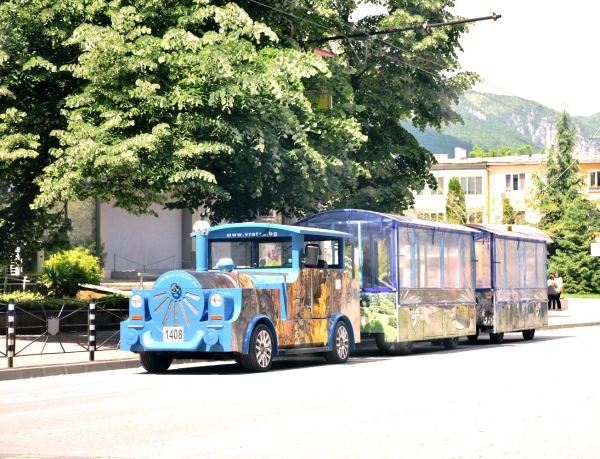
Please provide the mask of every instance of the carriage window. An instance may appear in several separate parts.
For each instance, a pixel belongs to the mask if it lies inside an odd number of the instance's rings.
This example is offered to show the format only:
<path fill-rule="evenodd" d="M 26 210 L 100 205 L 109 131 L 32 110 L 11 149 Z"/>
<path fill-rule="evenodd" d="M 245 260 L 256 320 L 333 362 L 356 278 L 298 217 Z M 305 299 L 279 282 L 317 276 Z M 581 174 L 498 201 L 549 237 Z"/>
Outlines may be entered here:
<path fill-rule="evenodd" d="M 268 239 L 213 241 L 210 243 L 209 254 L 209 265 L 212 269 L 216 269 L 216 265 L 221 258 L 230 258 L 234 261 L 236 268 L 251 268 L 260 269 L 284 267 L 292 267 L 292 245 L 291 238 L 268 238 Z"/>

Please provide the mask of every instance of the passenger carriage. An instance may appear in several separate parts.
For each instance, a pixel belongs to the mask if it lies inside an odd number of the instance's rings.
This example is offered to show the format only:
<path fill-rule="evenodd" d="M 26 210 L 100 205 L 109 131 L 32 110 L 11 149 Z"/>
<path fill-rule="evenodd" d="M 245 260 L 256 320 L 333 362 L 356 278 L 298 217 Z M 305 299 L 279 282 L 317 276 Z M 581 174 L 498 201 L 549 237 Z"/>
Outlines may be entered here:
<path fill-rule="evenodd" d="M 354 235 L 353 244 L 345 247 L 346 269 L 350 276 L 356 276 L 360 282 L 361 302 L 361 335 L 363 339 L 374 338 L 379 349 L 385 353 L 410 354 L 414 341 L 429 341 L 442 344 L 448 349 L 456 348 L 460 336 L 476 335 L 476 312 L 474 260 L 474 237 L 480 231 L 466 226 L 414 219 L 390 214 L 359 210 L 334 210 L 312 216 L 298 222 L 299 226 L 343 231 Z"/>
<path fill-rule="evenodd" d="M 503 343 L 504 333 L 521 331 L 525 340 L 533 339 L 536 329 L 548 325 L 547 268 L 547 254 L 546 245 L 551 239 L 539 230 L 524 226 L 518 226 L 518 231 L 512 231 L 512 226 L 505 226 L 510 232 L 493 225 L 470 225 L 478 232 L 474 235 L 476 266 L 477 333 L 468 337 L 472 342 L 476 341 L 480 332 L 489 334 L 491 341 L 497 344 Z"/>
<path fill-rule="evenodd" d="M 174 358 L 235 358 L 247 371 L 268 371 L 275 356 L 319 352 L 329 363 L 344 363 L 360 338 L 359 284 L 347 267 L 344 255 L 346 246 L 352 247 L 351 234 L 338 231 L 261 223 L 229 224 L 211 228 L 204 222 L 197 222 L 191 236 L 196 238 L 196 271 L 176 270 L 161 275 L 150 290 L 134 290 L 131 297 L 129 318 L 121 324 L 121 350 L 139 352 L 143 367 L 150 372 L 166 371 Z"/>

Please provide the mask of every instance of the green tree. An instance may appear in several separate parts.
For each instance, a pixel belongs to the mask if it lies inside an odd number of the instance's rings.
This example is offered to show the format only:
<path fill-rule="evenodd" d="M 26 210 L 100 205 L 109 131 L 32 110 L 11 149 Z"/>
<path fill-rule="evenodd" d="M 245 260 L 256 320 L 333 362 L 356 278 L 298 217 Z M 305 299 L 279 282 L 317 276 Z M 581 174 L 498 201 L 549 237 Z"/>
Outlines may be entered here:
<path fill-rule="evenodd" d="M 578 171 L 578 162 L 573 155 L 576 138 L 576 128 L 571 125 L 571 118 L 564 110 L 557 124 L 557 147 L 548 152 L 544 169 L 545 181 L 534 175 L 534 190 L 532 196 L 532 201 L 542 216 L 537 226 L 546 232 L 553 240 L 548 246 L 550 272 L 559 271 L 563 276 L 566 292 L 577 293 L 600 292 L 600 259 L 590 256 L 590 245 L 594 240 L 597 229 L 600 225 L 600 213 L 596 203 L 591 201 L 581 192 L 586 180 Z"/>
<path fill-rule="evenodd" d="M 453 223 L 463 224 L 467 223 L 467 211 L 464 191 L 462 188 L 458 179 L 454 178 L 449 181 L 448 188 L 448 192 L 446 200 L 446 221 Z"/>
<path fill-rule="evenodd" d="M 116 198 L 116 205 L 135 213 L 149 213 L 151 204 L 193 209 L 203 205 L 212 219 L 250 220 L 272 208 L 288 216 L 314 212 L 321 208 L 353 206 L 399 213 L 413 202 L 412 190 L 436 185 L 429 169 L 435 159 L 400 124 L 400 120 L 409 120 L 420 129 L 462 121 L 453 108 L 459 96 L 479 78 L 475 74 L 460 71 L 456 53 L 466 24 L 342 42 L 338 50 L 339 57 L 326 60 L 310 52 L 312 45 L 302 40 L 330 36 L 336 29 L 354 31 L 369 28 L 389 28 L 456 19 L 445 10 L 453 1 L 388 1 L 389 15 L 368 17 L 353 25 L 348 19 L 358 5 L 353 1 L 332 3 L 321 0 L 310 2 L 240 1 L 238 5 L 221 1 L 173 0 L 168 6 L 157 0 L 29 0 L 7 0 L 0 7 L 0 23 L 7 25 L 0 34 L 1 114 L 9 115 L 13 109 L 21 117 L 14 134 L 22 140 L 1 152 L 7 156 L 20 154 L 20 170 L 28 171 L 32 193 L 27 195 L 27 209 L 37 193 L 36 212 L 50 211 L 56 203 L 99 197 L 103 202 Z M 332 109 L 317 111 L 309 103 L 310 94 L 328 94 L 334 102 Z M 13 183 L 17 174 L 15 160 L 2 158 L 7 183 Z"/>
<path fill-rule="evenodd" d="M 515 218 L 515 213 L 514 209 L 511 204 L 509 198 L 504 198 L 502 201 L 502 208 L 503 214 L 502 223 L 505 224 L 514 224 L 516 223 Z"/>
<path fill-rule="evenodd" d="M 53 161 L 48 152 L 59 145 L 57 139 L 51 135 L 52 130 L 66 128 L 66 120 L 59 112 L 65 96 L 73 91 L 75 79 L 69 73 L 59 69 L 61 63 L 72 62 L 77 56 L 77 49 L 60 45 L 62 41 L 82 18 L 80 14 L 75 20 L 72 10 L 68 8 L 51 10 L 51 5 L 56 2 L 36 0 L 25 4 L 9 0 L 0 4 L 0 242 L 0 265 L 15 261 L 15 248 L 20 247 L 22 259 L 35 250 L 45 248 L 54 249 L 68 246 L 67 232 L 70 224 L 64 218 L 64 203 L 34 209 L 30 207 L 40 190 L 35 181 Z M 50 16 L 62 19 L 53 21 L 48 20 Z M 42 12 L 42 4 L 48 9 Z"/>

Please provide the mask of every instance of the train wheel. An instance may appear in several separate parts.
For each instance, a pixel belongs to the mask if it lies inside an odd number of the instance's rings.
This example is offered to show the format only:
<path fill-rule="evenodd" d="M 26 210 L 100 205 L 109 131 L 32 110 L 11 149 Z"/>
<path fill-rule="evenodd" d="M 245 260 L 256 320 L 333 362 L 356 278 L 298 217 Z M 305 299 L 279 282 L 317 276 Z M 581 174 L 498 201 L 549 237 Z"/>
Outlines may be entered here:
<path fill-rule="evenodd" d="M 479 334 L 479 330 L 478 328 L 475 335 L 468 335 L 467 338 L 469 341 L 469 342 L 473 343 L 477 342 Z"/>
<path fill-rule="evenodd" d="M 173 358 L 163 353 L 149 351 L 151 352 L 140 352 L 140 360 L 143 367 L 147 372 L 152 373 L 161 373 L 166 372 L 172 363 Z"/>
<path fill-rule="evenodd" d="M 413 346 L 413 342 L 393 342 L 395 343 L 386 342 L 383 334 L 378 334 L 375 340 L 378 349 L 385 355 L 408 355 L 412 352 Z"/>
<path fill-rule="evenodd" d="M 345 363 L 348 359 L 349 355 L 350 345 L 349 333 L 346 324 L 340 320 L 336 325 L 334 333 L 334 339 L 332 343 L 332 350 L 324 355 L 327 362 L 333 364 Z"/>
<path fill-rule="evenodd" d="M 452 338 L 447 338 L 443 339 L 443 342 L 444 348 L 449 350 L 458 348 L 459 342 L 459 337 L 454 337 Z"/>
<path fill-rule="evenodd" d="M 530 329 L 528 330 L 523 330 L 522 333 L 524 340 L 533 340 L 535 333 L 535 329 Z"/>
<path fill-rule="evenodd" d="M 394 355 L 407 355 L 411 354 L 413 347 L 413 342 L 409 341 L 407 342 L 397 342 L 393 343 L 393 349 Z"/>
<path fill-rule="evenodd" d="M 502 344 L 504 335 L 503 331 L 499 333 L 490 333 L 490 341 L 494 344 Z"/>
<path fill-rule="evenodd" d="M 251 335 L 249 349 L 249 354 L 241 354 L 241 363 L 244 369 L 249 372 L 265 372 L 271 369 L 273 359 L 273 341 L 271 333 L 268 327 L 263 324 L 260 324 L 255 327 Z"/>
<path fill-rule="evenodd" d="M 438 339 L 434 340 L 431 340 L 431 344 L 435 346 L 436 345 L 442 345 L 443 343 L 443 339 Z"/>
<path fill-rule="evenodd" d="M 377 336 L 376 334 L 375 342 L 377 347 L 382 354 L 387 355 L 393 355 L 393 343 L 386 342 L 383 334 L 378 334 Z"/>

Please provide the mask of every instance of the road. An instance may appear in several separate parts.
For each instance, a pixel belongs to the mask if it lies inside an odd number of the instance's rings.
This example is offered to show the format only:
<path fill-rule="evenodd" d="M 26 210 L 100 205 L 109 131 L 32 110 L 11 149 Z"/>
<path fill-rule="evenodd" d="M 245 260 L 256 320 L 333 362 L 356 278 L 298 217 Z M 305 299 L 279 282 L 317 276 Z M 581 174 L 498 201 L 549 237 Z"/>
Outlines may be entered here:
<path fill-rule="evenodd" d="M 360 351 L 344 365 L 326 365 L 321 358 L 305 358 L 277 362 L 269 374 L 245 374 L 232 362 L 177 366 L 164 375 L 151 375 L 137 369 L 0 382 L 0 456 L 31 454 L 55 456 L 142 458 L 366 458 L 597 458 L 600 454 L 600 376 L 598 355 L 600 326 L 538 332 L 533 342 L 524 342 L 518 334 L 506 335 L 504 345 L 491 345 L 485 334 L 475 346 L 463 340 L 457 350 L 447 351 L 427 343 L 416 347 L 413 355 L 405 357 L 381 357 L 372 351 Z"/>

